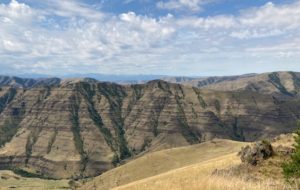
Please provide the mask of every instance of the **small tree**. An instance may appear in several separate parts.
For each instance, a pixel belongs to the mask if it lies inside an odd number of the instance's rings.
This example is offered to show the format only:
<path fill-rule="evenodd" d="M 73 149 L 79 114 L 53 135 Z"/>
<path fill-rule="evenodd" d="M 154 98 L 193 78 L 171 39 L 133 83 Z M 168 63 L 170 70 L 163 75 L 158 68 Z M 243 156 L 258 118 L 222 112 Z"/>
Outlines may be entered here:
<path fill-rule="evenodd" d="M 295 151 L 291 156 L 291 161 L 288 162 L 283 164 L 283 173 L 286 179 L 289 180 L 293 179 L 298 178 L 300 177 L 300 121 L 298 121 L 297 126 L 298 126 L 296 131 L 294 133 L 297 135 L 293 138 L 295 139 L 295 143 L 294 145 Z"/>
<path fill-rule="evenodd" d="M 118 155 L 116 153 L 113 157 L 112 162 L 113 165 L 116 166 L 118 165 L 119 162 L 120 164 L 120 160 Z"/>

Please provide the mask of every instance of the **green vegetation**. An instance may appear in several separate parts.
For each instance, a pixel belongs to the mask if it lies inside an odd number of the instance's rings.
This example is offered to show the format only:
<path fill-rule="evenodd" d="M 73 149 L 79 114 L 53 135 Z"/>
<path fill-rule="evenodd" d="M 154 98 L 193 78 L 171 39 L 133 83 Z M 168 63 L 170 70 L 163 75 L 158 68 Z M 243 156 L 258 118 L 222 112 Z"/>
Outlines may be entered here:
<path fill-rule="evenodd" d="M 294 137 L 295 141 L 295 146 L 294 144 L 295 151 L 291 156 L 291 161 L 289 161 L 283 164 L 283 173 L 285 177 L 288 181 L 292 181 L 293 179 L 298 178 L 300 177 L 300 121 L 298 121 L 298 127 L 296 131 L 295 132 L 296 136 Z"/>
<path fill-rule="evenodd" d="M 22 120 L 26 110 L 25 108 L 25 104 L 22 103 L 20 107 L 21 108 L 12 108 L 11 115 L 4 120 L 4 124 L 0 127 L 0 147 L 4 146 L 6 143 L 10 141 L 17 132 L 20 127 L 19 125 Z M 15 96 L 16 91 L 14 90 L 10 93 L 13 93 L 9 96 Z M 12 98 L 10 98 L 6 100 L 9 102 L 10 102 Z"/>
<path fill-rule="evenodd" d="M 192 107 L 193 118 L 196 119 L 198 116 L 193 106 Z"/>
<path fill-rule="evenodd" d="M 153 102 L 153 106 L 154 105 L 152 108 L 151 115 L 149 119 L 150 119 L 150 125 L 153 133 L 155 137 L 159 134 L 158 129 L 158 121 L 162 111 L 164 108 L 166 104 L 169 100 L 169 98 L 167 97 L 161 97 L 159 98 Z"/>
<path fill-rule="evenodd" d="M 150 125 L 152 129 L 152 131 L 155 137 L 158 135 L 158 129 L 157 131 L 158 125 L 158 119 L 160 114 L 159 113 L 155 113 L 152 111 L 150 119 Z"/>
<path fill-rule="evenodd" d="M 26 158 L 25 163 L 27 164 L 32 153 L 32 149 L 34 144 L 37 142 L 38 137 L 39 133 L 40 135 L 41 129 L 42 128 L 38 127 L 34 129 L 33 129 L 27 139 L 26 148 Z"/>
<path fill-rule="evenodd" d="M 170 95 L 172 93 L 170 89 L 170 87 L 168 83 L 164 81 L 159 80 L 157 84 L 159 89 L 160 89 L 165 92 L 168 92 Z"/>
<path fill-rule="evenodd" d="M 124 124 L 124 120 L 122 117 L 122 104 L 123 100 L 127 95 L 123 88 L 120 85 L 103 83 L 99 85 L 98 84 L 98 89 L 105 97 L 108 101 L 110 105 L 109 113 L 114 125 L 113 125 L 115 130 L 115 134 L 117 138 L 117 142 L 119 149 L 119 156 L 120 160 L 122 160 L 131 156 L 131 153 L 128 148 L 126 139 L 125 138 L 125 132 L 123 128 Z"/>
<path fill-rule="evenodd" d="M 0 113 L 4 110 L 5 106 L 9 104 L 14 98 L 17 93 L 16 89 L 10 88 L 6 94 L 5 92 L 5 95 L 1 97 L 0 98 Z"/>
<path fill-rule="evenodd" d="M 143 144 L 141 148 L 141 152 L 145 151 L 147 148 L 148 147 L 151 145 L 152 140 L 149 138 L 145 138 Z"/>
<path fill-rule="evenodd" d="M 1 177 L 5 176 L 5 177 L 0 179 L 0 185 L 1 189 L 6 189 L 27 190 L 40 190 L 44 189 L 51 190 L 68 190 L 71 188 L 68 184 L 69 180 L 61 180 L 47 179 L 43 179 L 38 176 L 34 177 L 32 174 L 28 174 L 29 178 L 28 177 L 23 177 L 17 174 L 19 174 L 23 175 L 24 174 L 22 170 L 20 174 L 19 171 L 14 171 L 16 172 L 5 170 L 1 170 L 0 173 Z M 26 176 L 27 174 L 24 175 L 25 176 Z"/>
<path fill-rule="evenodd" d="M 53 145 L 55 141 L 58 131 L 57 127 L 56 129 L 55 127 L 54 132 L 50 139 L 48 143 L 47 152 L 48 155 L 51 151 Z"/>
<path fill-rule="evenodd" d="M 194 87 L 193 88 L 193 89 L 196 94 L 201 107 L 204 109 L 208 106 L 207 105 L 203 98 L 200 94 L 200 90 Z"/>
<path fill-rule="evenodd" d="M 289 74 L 291 74 L 295 88 L 298 89 L 300 88 L 300 78 L 298 77 L 297 76 L 294 72 L 289 72 Z"/>
<path fill-rule="evenodd" d="M 221 106 L 220 101 L 216 99 L 214 103 L 215 109 L 216 109 L 219 114 L 221 110 Z"/>
<path fill-rule="evenodd" d="M 116 167 L 118 164 L 119 162 L 120 164 L 120 160 L 118 155 L 116 154 L 115 153 L 112 160 L 112 164 Z"/>
<path fill-rule="evenodd" d="M 279 74 L 275 72 L 274 72 L 270 74 L 269 75 L 269 82 L 271 83 L 282 93 L 289 96 L 292 96 L 292 94 L 283 86 L 279 77 Z"/>
<path fill-rule="evenodd" d="M 134 95 L 137 101 L 138 100 L 143 96 L 143 86 L 141 85 L 131 85 L 131 86 L 133 90 Z"/>
<path fill-rule="evenodd" d="M 20 122 L 18 118 L 9 118 L 4 121 L 4 125 L 0 128 L 0 147 L 4 146 L 6 142 L 9 142 L 17 132 L 17 131 L 19 128 L 19 124 Z"/>
<path fill-rule="evenodd" d="M 95 95 L 95 91 L 90 84 L 85 83 L 81 83 L 79 87 L 78 88 L 79 91 L 86 101 L 88 106 L 88 110 L 90 118 L 92 119 L 94 123 L 98 128 L 99 130 L 103 135 L 105 139 L 107 144 L 110 146 L 111 150 L 115 152 L 116 148 L 115 146 L 113 137 L 109 129 L 104 126 L 102 119 L 100 115 L 94 106 L 93 98 Z"/>
<path fill-rule="evenodd" d="M 181 93 L 183 99 L 185 96 L 185 94 L 183 89 L 181 85 L 179 84 L 177 84 L 178 87 Z M 179 95 L 177 91 L 176 94 L 177 92 L 177 97 Z"/>
<path fill-rule="evenodd" d="M 74 95 L 70 97 L 70 102 L 71 102 L 70 106 L 71 116 L 72 125 L 73 139 L 75 143 L 75 146 L 77 150 L 81 156 L 81 166 L 82 164 L 81 172 L 81 176 L 84 171 L 85 171 L 88 160 L 88 156 L 86 152 L 84 150 L 84 146 L 83 141 L 81 137 L 80 130 L 79 118 L 78 114 L 80 101 L 77 95 Z"/>
<path fill-rule="evenodd" d="M 45 89 L 40 90 L 40 93 L 38 98 L 37 103 L 39 103 L 43 100 L 47 99 L 51 94 L 51 87 L 47 86 L 45 87 L 43 88 Z"/>
<path fill-rule="evenodd" d="M 176 94 L 175 99 L 176 97 L 177 107 L 177 114 L 176 118 L 181 130 L 181 132 L 184 138 L 191 144 L 195 144 L 200 142 L 200 138 L 199 140 L 198 135 L 193 132 L 188 124 L 183 107 L 182 106 L 179 98 Z"/>
<path fill-rule="evenodd" d="M 40 178 L 47 179 L 46 177 L 41 174 L 31 173 L 22 169 L 18 168 L 10 168 L 10 171 L 11 169 L 14 173 L 23 177 L 30 178 Z"/>
<path fill-rule="evenodd" d="M 136 102 L 142 98 L 143 94 L 143 86 L 141 85 L 131 85 L 132 90 L 133 88 L 132 96 L 129 103 L 128 103 L 126 116 L 125 117 L 131 113 L 129 112 L 131 112 L 134 105 L 136 105 Z"/>
<path fill-rule="evenodd" d="M 50 86 L 46 86 L 45 89 L 43 97 L 44 95 L 44 99 L 47 99 L 51 94 L 51 87 Z"/>
<path fill-rule="evenodd" d="M 236 118 L 235 116 L 234 121 L 232 125 L 233 132 L 234 138 L 236 138 L 238 140 L 245 141 L 245 139 L 242 129 L 239 128 L 239 124 L 237 116 Z"/>
<path fill-rule="evenodd" d="M 73 125 L 72 126 L 72 131 L 74 136 L 74 140 L 76 148 L 80 154 L 82 154 L 84 153 L 83 146 L 83 142 L 80 135 L 80 131 L 79 118 L 78 114 L 79 108 L 79 102 L 78 97 L 74 95 L 70 99 L 71 105 L 71 120 Z"/>

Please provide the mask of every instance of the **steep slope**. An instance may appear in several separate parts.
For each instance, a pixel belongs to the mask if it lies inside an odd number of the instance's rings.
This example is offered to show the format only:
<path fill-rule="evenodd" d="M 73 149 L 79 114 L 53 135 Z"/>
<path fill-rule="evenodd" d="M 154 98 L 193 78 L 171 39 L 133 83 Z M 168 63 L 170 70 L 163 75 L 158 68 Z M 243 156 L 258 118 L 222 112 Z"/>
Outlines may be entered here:
<path fill-rule="evenodd" d="M 246 143 L 232 141 L 226 140 L 215 139 L 215 140 L 195 145 L 187 146 L 183 147 L 164 150 L 151 153 L 148 154 L 107 172 L 85 183 L 80 189 L 93 189 L 94 186 L 97 189 L 106 190 L 111 189 L 115 187 L 120 186 L 161 174 L 170 171 L 198 163 L 204 163 L 214 158 L 222 156 L 231 154 L 240 150 Z"/>
<path fill-rule="evenodd" d="M 225 152 L 221 155 L 216 155 L 207 160 L 199 160 L 197 163 L 166 172 L 162 172 L 158 175 L 139 180 L 114 188 L 116 190 L 124 190 L 141 189 L 145 190 L 168 189 L 180 190 L 184 189 L 193 190 L 203 189 L 224 190 L 238 189 L 259 190 L 299 189 L 299 187 L 292 184 L 284 183 L 286 182 L 282 174 L 281 164 L 290 156 L 284 152 L 280 153 L 285 148 L 289 149 L 294 142 L 292 135 L 282 135 L 273 140 L 272 144 L 273 148 L 276 153 L 270 158 L 261 162 L 257 165 L 253 166 L 242 164 L 237 152 L 231 154 L 230 152 Z M 101 183 L 98 182 L 101 176 L 96 178 L 92 181 L 87 183 L 83 188 L 88 187 L 93 183 L 97 185 L 99 184 L 98 189 L 101 189 Z M 214 154 L 213 151 L 206 154 Z M 154 156 L 152 162 L 154 162 L 156 158 Z M 197 151 L 196 146 L 194 151 Z"/>
<path fill-rule="evenodd" d="M 250 90 L 266 94 L 281 94 L 289 96 L 297 95 L 299 93 L 300 85 L 300 73 L 290 72 L 274 72 L 272 73 L 267 73 L 253 76 L 239 79 L 238 80 L 222 82 L 205 87 L 205 88 L 221 90 L 242 90 L 247 89 L 245 90 Z"/>
<path fill-rule="evenodd" d="M 57 78 L 42 78 L 38 79 L 24 78 L 16 77 L 4 76 L 0 76 L 0 87 L 6 86 L 7 87 L 27 88 L 35 87 L 50 86 L 59 85 L 61 79 Z"/>
<path fill-rule="evenodd" d="M 255 76 L 257 74 L 246 74 L 244 75 L 226 76 L 218 76 L 200 77 L 166 77 L 160 78 L 163 80 L 168 82 L 181 84 L 189 86 L 199 87 L 200 88 L 219 83 L 230 81 L 234 81 L 239 80 L 241 79 Z"/>
<path fill-rule="evenodd" d="M 222 156 L 213 157 L 209 160 L 208 160 L 184 167 L 176 169 L 154 176 L 114 188 L 114 190 L 136 190 L 140 189 L 147 190 L 166 189 L 179 190 L 197 190 L 201 189 L 224 190 L 238 189 L 257 190 L 261 190 L 264 188 L 258 188 L 262 186 L 261 184 L 254 184 L 250 182 L 246 182 L 244 181 L 240 182 L 238 178 L 225 179 L 219 178 L 211 175 L 217 169 L 225 169 L 232 166 L 237 166 L 240 162 L 236 152 L 230 154 L 226 154 Z"/>
<path fill-rule="evenodd" d="M 290 97 L 282 100 L 267 94 L 246 91 L 232 92 L 221 92 L 209 90 L 202 90 L 177 84 L 172 84 L 158 80 L 142 85 L 131 85 L 123 86 L 111 83 L 103 83 L 87 80 L 89 81 L 66 82 L 56 86 L 37 87 L 26 89 L 3 87 L 0 92 L 0 145 L 4 146 L 0 150 L 0 169 L 20 169 L 39 174 L 43 177 L 58 178 L 79 178 L 98 175 L 112 168 L 124 160 L 132 158 L 132 156 L 151 151 L 200 143 L 216 137 L 246 141 L 250 141 L 292 131 L 295 122 L 300 116 L 300 103 L 298 97 Z"/>
<path fill-rule="evenodd" d="M 187 78 L 180 80 L 177 78 L 165 78 L 166 81 L 170 81 L 190 86 L 221 91 L 225 91 L 248 90 L 266 94 L 280 95 L 291 96 L 298 95 L 300 87 L 300 73 L 294 72 L 274 72 L 272 73 L 254 74 L 250 74 L 238 76 L 211 77 L 203 78 L 191 79 Z"/>

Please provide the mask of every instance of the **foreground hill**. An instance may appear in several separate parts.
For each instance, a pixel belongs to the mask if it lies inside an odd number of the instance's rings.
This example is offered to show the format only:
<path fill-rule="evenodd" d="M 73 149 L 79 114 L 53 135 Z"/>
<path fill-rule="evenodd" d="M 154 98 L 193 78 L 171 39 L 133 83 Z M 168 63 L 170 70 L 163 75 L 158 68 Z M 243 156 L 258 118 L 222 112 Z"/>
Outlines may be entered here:
<path fill-rule="evenodd" d="M 111 170 L 97 177 L 82 180 L 74 183 L 74 180 L 45 180 L 37 178 L 26 178 L 8 171 L 0 171 L 0 189 L 37 189 L 70 189 L 76 185 L 80 189 L 99 189 L 103 190 L 110 189 L 143 189 L 147 190 L 152 189 L 187 189 L 192 190 L 201 189 L 228 190 L 232 189 L 265 190 L 293 189 L 285 186 L 281 172 L 281 164 L 285 157 L 281 157 L 277 155 L 263 162 L 256 166 L 241 168 L 241 163 L 237 153 L 244 146 L 249 143 L 236 142 L 228 140 L 215 139 L 199 144 L 153 152 L 137 158 L 121 166 Z M 282 135 L 275 138 L 272 144 L 274 148 L 284 150 L 283 147 L 290 147 L 293 143 L 292 135 Z M 238 168 L 238 175 L 234 174 Z"/>
<path fill-rule="evenodd" d="M 200 144 L 164 150 L 151 153 L 136 159 L 126 164 L 104 173 L 104 174 L 89 181 L 80 188 L 83 189 L 92 189 L 96 187 L 95 189 L 107 190 L 115 187 L 120 186 L 143 179 L 147 178 L 180 168 L 196 164 L 209 162 L 215 158 L 230 155 L 240 150 L 246 143 L 238 142 L 227 140 L 222 140 L 214 139 L 216 140 L 205 142 Z"/>
<path fill-rule="evenodd" d="M 293 131 L 295 122 L 300 116 L 300 103 L 297 96 L 287 96 L 283 94 L 276 96 L 249 91 L 233 91 L 229 92 L 201 89 L 169 83 L 159 80 L 153 81 L 140 85 L 119 85 L 111 83 L 102 83 L 91 79 L 81 80 L 64 81 L 57 85 L 45 85 L 29 88 L 2 87 L 0 91 L 0 146 L 0 169 L 20 169 L 49 178 L 78 178 L 98 175 L 114 167 L 123 161 L 147 152 L 200 143 L 216 138 L 222 138 L 246 141 L 251 141 Z"/>
<path fill-rule="evenodd" d="M 292 135 L 282 135 L 274 140 L 272 145 L 276 153 L 270 158 L 254 166 L 247 165 L 242 163 L 237 153 L 244 144 L 231 141 L 216 140 L 198 145 L 189 146 L 177 149 L 173 149 L 152 153 L 147 156 L 137 159 L 125 165 L 110 171 L 84 184 L 81 189 L 103 189 L 128 190 L 141 189 L 145 190 L 168 189 L 181 190 L 185 189 L 192 190 L 204 189 L 221 190 L 229 190 L 233 189 L 244 190 L 266 190 L 297 189 L 285 183 L 282 173 L 281 163 L 290 156 L 286 155 L 281 155 L 279 150 L 283 150 L 284 146 L 289 149 L 293 143 L 293 139 Z M 161 170 L 156 166 L 158 163 L 163 167 L 177 158 L 178 155 L 179 157 L 171 170 Z M 191 158 L 192 161 L 187 164 L 183 164 L 185 160 Z M 143 167 L 139 166 L 144 163 Z"/>

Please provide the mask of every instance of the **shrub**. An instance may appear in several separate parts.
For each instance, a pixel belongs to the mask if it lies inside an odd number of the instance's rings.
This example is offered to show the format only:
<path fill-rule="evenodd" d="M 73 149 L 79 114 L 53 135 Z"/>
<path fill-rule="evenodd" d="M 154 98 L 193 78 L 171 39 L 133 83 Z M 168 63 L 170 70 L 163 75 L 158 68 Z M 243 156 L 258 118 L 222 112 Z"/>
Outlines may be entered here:
<path fill-rule="evenodd" d="M 285 177 L 288 181 L 292 179 L 299 178 L 300 176 L 300 121 L 298 121 L 298 127 L 296 131 L 295 132 L 296 136 L 294 137 L 295 141 L 294 147 L 295 149 L 294 153 L 291 156 L 291 160 L 287 162 L 282 165 L 283 171 L 283 173 Z"/>
<path fill-rule="evenodd" d="M 115 167 L 116 166 L 120 163 L 120 160 L 118 155 L 116 154 L 113 156 L 112 163 Z"/>

